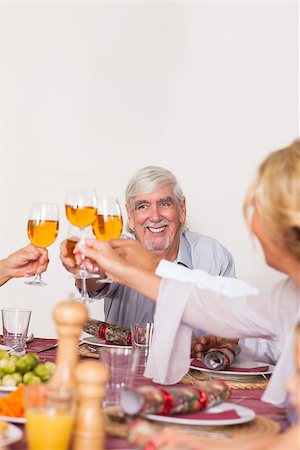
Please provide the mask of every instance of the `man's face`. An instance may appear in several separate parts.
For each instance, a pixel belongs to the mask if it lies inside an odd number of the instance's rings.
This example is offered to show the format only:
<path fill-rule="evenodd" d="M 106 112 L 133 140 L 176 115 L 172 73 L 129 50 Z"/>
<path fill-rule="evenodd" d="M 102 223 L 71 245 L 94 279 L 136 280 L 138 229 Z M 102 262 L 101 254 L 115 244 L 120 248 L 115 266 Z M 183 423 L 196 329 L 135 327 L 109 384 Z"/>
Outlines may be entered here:
<path fill-rule="evenodd" d="M 159 255 L 164 256 L 168 255 L 169 258 L 176 259 L 179 246 L 180 234 L 180 225 L 185 223 L 186 213 L 185 202 L 179 207 L 173 192 L 173 186 L 167 185 L 151 193 L 135 197 L 133 201 L 133 206 L 132 210 L 127 209 L 130 228 L 135 232 L 136 237 L 147 249 L 155 251 Z"/>

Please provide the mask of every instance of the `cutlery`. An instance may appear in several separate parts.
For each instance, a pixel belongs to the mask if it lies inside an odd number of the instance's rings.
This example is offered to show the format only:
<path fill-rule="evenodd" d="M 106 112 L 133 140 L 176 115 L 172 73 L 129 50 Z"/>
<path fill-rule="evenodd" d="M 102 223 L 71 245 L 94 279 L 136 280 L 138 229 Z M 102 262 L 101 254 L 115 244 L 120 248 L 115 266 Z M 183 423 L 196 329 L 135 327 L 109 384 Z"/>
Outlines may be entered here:
<path fill-rule="evenodd" d="M 58 347 L 59 344 L 57 343 L 55 344 L 40 350 L 36 351 L 35 352 L 35 353 L 39 353 L 53 349 L 56 349 L 54 348 Z"/>
<path fill-rule="evenodd" d="M 56 344 L 50 346 L 40 350 L 39 350 L 34 353 L 40 353 L 45 351 L 54 349 L 58 347 L 59 343 L 58 341 Z M 80 345 L 84 343 L 83 341 L 79 341 L 79 345 Z"/>

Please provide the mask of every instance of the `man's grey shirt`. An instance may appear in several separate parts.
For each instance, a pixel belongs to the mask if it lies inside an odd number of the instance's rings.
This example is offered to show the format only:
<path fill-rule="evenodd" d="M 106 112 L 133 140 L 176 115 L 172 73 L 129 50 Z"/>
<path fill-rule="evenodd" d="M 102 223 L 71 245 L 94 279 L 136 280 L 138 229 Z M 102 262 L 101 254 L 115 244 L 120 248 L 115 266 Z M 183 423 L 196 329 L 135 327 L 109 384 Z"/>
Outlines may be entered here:
<path fill-rule="evenodd" d="M 235 277 L 235 268 L 233 258 L 231 254 L 226 248 L 213 238 L 189 231 L 186 231 L 181 234 L 178 256 L 174 263 L 181 264 L 191 269 L 201 269 L 206 271 L 210 274 L 216 276 Z M 101 291 L 89 293 L 92 298 L 104 298 L 104 305 L 105 321 L 114 325 L 126 326 L 135 322 L 140 323 L 153 322 L 156 304 L 133 290 L 123 285 L 117 283 L 113 283 L 105 286 Z"/>

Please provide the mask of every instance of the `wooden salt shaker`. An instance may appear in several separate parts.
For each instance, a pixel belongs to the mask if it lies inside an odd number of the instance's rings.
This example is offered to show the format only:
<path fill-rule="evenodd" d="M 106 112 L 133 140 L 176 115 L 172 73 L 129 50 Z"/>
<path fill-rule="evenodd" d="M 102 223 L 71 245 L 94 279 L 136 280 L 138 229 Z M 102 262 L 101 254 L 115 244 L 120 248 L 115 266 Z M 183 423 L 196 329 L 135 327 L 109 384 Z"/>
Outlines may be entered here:
<path fill-rule="evenodd" d="M 104 416 L 103 411 L 101 407 L 101 403 L 105 393 L 105 386 L 108 379 L 108 369 L 99 361 L 85 361 L 78 364 L 76 371 L 78 406 L 73 435 L 73 443 L 72 450 L 103 450 L 105 445 L 105 439 Z"/>
<path fill-rule="evenodd" d="M 56 363 L 56 369 L 50 381 L 51 384 L 66 385 L 64 386 L 74 387 L 76 383 L 74 375 L 78 359 L 78 341 L 84 325 L 88 318 L 88 308 L 81 303 L 74 301 L 64 301 L 56 305 L 53 312 L 53 316 L 56 323 L 57 334 L 59 341 L 59 345 L 57 350 Z"/>

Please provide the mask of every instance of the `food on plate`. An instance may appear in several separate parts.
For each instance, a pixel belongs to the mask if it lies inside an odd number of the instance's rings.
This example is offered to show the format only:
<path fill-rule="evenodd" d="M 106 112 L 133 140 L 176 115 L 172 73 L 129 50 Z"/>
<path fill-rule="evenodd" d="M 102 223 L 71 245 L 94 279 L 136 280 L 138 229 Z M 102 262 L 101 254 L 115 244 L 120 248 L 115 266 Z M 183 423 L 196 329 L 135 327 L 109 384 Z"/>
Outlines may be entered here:
<path fill-rule="evenodd" d="M 24 386 L 20 385 L 16 390 L 3 397 L 0 398 L 0 416 L 19 417 L 24 417 Z"/>
<path fill-rule="evenodd" d="M 9 355 L 7 351 L 0 350 L 0 386 L 11 387 L 18 386 L 23 383 L 26 384 L 38 384 L 49 381 L 54 372 L 55 364 L 51 362 L 40 364 L 38 355 L 32 353 L 28 353 L 21 357 L 13 355 Z"/>

